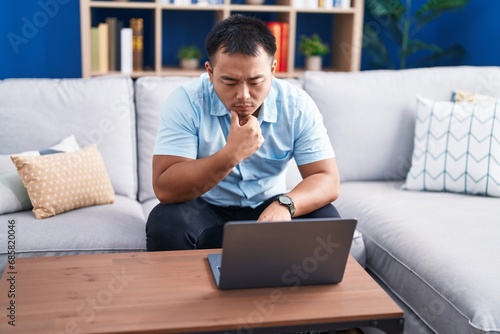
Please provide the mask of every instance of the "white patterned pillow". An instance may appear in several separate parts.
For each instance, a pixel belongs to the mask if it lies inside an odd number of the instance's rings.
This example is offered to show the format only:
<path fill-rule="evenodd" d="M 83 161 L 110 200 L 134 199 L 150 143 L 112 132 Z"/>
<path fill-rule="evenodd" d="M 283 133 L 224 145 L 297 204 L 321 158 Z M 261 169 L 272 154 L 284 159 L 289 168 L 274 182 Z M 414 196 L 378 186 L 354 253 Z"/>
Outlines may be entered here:
<path fill-rule="evenodd" d="M 16 168 L 11 159 L 10 155 L 0 155 L 0 214 L 6 214 L 31 209 L 32 205 L 25 187 L 18 173 Z M 67 152 L 71 152 L 79 150 L 80 148 L 74 135 L 70 135 L 57 144 L 47 149 L 36 151 L 28 151 L 16 154 L 14 155 L 27 156 L 37 156 L 56 153 Z"/>
<path fill-rule="evenodd" d="M 459 103 L 430 100 L 417 96 L 417 112 L 413 153 L 411 167 L 402 189 L 429 191 L 438 191 L 500 197 L 500 103 Z"/>

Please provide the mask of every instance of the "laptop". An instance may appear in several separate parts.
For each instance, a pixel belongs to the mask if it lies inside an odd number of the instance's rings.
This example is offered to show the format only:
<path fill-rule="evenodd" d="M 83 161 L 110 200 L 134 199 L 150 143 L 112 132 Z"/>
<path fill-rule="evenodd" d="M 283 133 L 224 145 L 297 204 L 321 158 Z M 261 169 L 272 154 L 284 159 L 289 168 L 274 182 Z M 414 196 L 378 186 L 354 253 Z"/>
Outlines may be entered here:
<path fill-rule="evenodd" d="M 283 222 L 265 222 L 247 221 L 229 222 L 225 224 L 221 253 L 208 255 L 208 260 L 218 289 L 236 289 L 274 287 L 296 287 L 304 285 L 333 284 L 339 283 L 343 278 L 344 272 L 357 222 L 355 218 L 350 219 L 336 218 L 320 219 L 299 219 Z"/>

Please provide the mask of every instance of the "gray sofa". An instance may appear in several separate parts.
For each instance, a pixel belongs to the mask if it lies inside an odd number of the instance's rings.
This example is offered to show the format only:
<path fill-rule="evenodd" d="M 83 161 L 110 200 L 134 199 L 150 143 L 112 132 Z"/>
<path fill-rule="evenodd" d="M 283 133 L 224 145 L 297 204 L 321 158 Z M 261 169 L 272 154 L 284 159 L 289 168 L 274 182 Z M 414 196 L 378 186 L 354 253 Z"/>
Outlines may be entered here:
<path fill-rule="evenodd" d="M 336 153 L 342 181 L 340 198 L 334 203 L 343 216 L 358 218 L 366 250 L 366 268 L 404 309 L 406 314 L 405 333 L 500 333 L 500 272 L 495 256 L 500 253 L 500 200 L 496 198 L 439 192 L 401 190 L 411 163 L 415 122 L 416 93 L 431 99 L 449 100 L 453 89 L 477 91 L 500 97 L 500 68 L 455 67 L 394 71 L 373 71 L 354 73 L 334 73 L 308 72 L 299 83 L 313 97 L 321 111 Z M 0 156 L 48 148 L 72 133 L 81 147 L 96 142 L 104 161 L 115 192 L 115 203 L 81 208 L 40 220 L 29 210 L 0 215 L 0 272 L 7 262 L 9 222 L 15 221 L 16 257 L 139 251 L 145 250 L 145 220 L 157 201 L 151 188 L 151 159 L 161 106 L 172 89 L 189 78 L 181 77 L 142 77 L 134 82 L 125 76 L 85 79 L 44 80 L 40 79 L 14 79 L 0 81 Z M 291 165 L 286 182 L 290 188 L 300 180 L 296 167 Z M 357 259 L 364 265 L 364 254 L 358 253 Z"/>
<path fill-rule="evenodd" d="M 405 309 L 405 333 L 500 333 L 500 267 L 498 259 L 500 252 L 500 198 L 468 195 L 447 192 L 411 191 L 401 189 L 412 162 L 416 113 L 416 94 L 438 101 L 451 101 L 452 91 L 459 89 L 500 98 L 500 67 L 453 67 L 419 69 L 400 71 L 381 71 L 350 73 L 309 73 L 305 76 L 304 87 L 314 99 L 324 116 L 336 154 L 342 182 L 340 196 L 336 203 L 341 215 L 357 217 L 366 248 L 366 267 Z M 500 144 L 498 137 L 491 140 L 492 145 Z M 500 175 L 496 174 L 494 181 L 500 182 Z M 496 127 L 500 125 L 497 115 Z"/>

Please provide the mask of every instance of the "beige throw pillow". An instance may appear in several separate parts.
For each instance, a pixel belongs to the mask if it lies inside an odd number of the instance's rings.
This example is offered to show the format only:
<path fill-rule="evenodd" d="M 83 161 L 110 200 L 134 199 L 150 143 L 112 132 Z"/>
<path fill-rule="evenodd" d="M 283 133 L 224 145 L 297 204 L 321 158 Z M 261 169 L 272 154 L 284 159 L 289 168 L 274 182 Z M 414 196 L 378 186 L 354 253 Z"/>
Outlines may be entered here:
<path fill-rule="evenodd" d="M 28 193 L 19 175 L 15 166 L 11 160 L 11 155 L 35 156 L 68 152 L 73 152 L 79 150 L 80 148 L 74 135 L 70 135 L 57 144 L 47 149 L 36 151 L 29 151 L 7 155 L 0 155 L 0 215 L 10 213 L 27 210 L 32 208 Z"/>
<path fill-rule="evenodd" d="M 101 155 L 94 144 L 75 152 L 63 153 L 41 156 L 15 156 L 11 157 L 26 188 L 33 206 L 33 211 L 37 219 L 47 218 L 69 210 L 95 205 L 114 203 L 114 191 Z"/>

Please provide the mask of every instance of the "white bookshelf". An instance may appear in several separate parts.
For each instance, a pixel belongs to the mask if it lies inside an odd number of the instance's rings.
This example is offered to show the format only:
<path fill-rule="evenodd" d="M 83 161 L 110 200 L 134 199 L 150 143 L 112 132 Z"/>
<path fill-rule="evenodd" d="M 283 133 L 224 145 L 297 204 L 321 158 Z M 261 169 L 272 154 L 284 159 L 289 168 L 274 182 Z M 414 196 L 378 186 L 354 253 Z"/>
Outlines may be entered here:
<path fill-rule="evenodd" d="M 107 74 L 116 74 L 116 72 L 101 73 L 91 71 L 91 37 L 90 31 L 92 19 L 92 12 L 100 9 L 133 10 L 143 10 L 152 11 L 154 18 L 154 63 L 151 70 L 131 73 L 132 78 L 147 75 L 198 75 L 205 69 L 193 70 L 185 70 L 175 67 L 165 67 L 162 63 L 163 41 L 162 30 L 165 11 L 209 11 L 214 13 L 218 21 L 226 18 L 235 12 L 243 13 L 247 12 L 251 13 L 260 12 L 275 13 L 281 22 L 289 22 L 288 64 L 287 72 L 278 72 L 276 76 L 289 78 L 302 76 L 304 71 L 302 68 L 295 68 L 295 52 L 297 40 L 297 18 L 302 13 L 335 15 L 332 28 L 331 50 L 330 54 L 332 67 L 323 69 L 327 71 L 356 71 L 360 70 L 363 23 L 364 0 L 351 0 L 351 8 L 297 8 L 291 5 L 291 0 L 277 0 L 277 5 L 253 5 L 231 4 L 230 0 L 224 0 L 224 4 L 216 5 L 181 5 L 164 3 L 163 0 L 154 0 L 150 2 L 118 1 L 102 1 L 80 0 L 82 68 L 82 77 Z M 202 30 L 200 34 L 206 35 L 208 31 Z M 192 23 L 186 21 L 186 25 Z"/>

